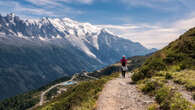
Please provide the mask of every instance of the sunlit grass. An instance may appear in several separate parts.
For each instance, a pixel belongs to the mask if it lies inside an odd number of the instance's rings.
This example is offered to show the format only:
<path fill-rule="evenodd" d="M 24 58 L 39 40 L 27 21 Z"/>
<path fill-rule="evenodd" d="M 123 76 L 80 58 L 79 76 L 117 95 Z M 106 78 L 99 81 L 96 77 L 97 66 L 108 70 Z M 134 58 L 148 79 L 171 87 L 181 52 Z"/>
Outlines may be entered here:
<path fill-rule="evenodd" d="M 174 80 L 173 78 L 174 82 L 181 84 L 183 84 L 188 90 L 195 91 L 195 71 L 193 70 L 185 70 L 178 72 L 174 72 L 172 73 Z"/>
<path fill-rule="evenodd" d="M 110 80 L 116 77 L 118 77 L 119 74 L 117 73 L 115 73 L 109 76 L 105 76 L 98 80 L 85 81 L 81 82 L 78 84 L 70 88 L 64 93 L 58 97 L 56 98 L 55 98 L 48 103 L 44 105 L 43 106 L 36 109 L 41 110 L 91 110 L 95 108 L 96 101 L 98 98 L 99 94 L 102 90 L 104 86 L 105 83 Z"/>
<path fill-rule="evenodd" d="M 155 97 L 156 100 L 158 104 L 153 104 L 148 107 L 148 110 L 156 110 L 158 107 L 163 110 L 193 110 L 193 108 L 191 108 L 195 105 L 193 105 L 185 99 L 183 98 L 181 94 L 174 89 L 175 88 L 171 86 L 167 86 L 166 81 L 167 83 L 167 81 L 164 76 L 156 76 L 149 78 L 142 80 L 141 79 L 138 83 L 137 81 L 138 87 L 142 92 L 151 96 Z"/>

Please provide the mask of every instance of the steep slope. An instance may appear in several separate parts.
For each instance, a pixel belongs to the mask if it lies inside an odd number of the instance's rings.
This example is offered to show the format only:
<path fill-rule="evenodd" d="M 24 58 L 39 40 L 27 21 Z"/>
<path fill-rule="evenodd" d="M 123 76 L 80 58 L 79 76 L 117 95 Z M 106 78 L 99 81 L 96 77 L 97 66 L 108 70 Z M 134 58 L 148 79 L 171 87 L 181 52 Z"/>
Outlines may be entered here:
<path fill-rule="evenodd" d="M 0 16 L 0 92 L 5 94 L 0 95 L 0 99 L 15 95 L 22 92 L 25 92 L 32 89 L 37 88 L 48 83 L 49 82 L 65 75 L 67 76 L 80 71 L 84 70 L 91 71 L 100 68 L 104 66 L 115 62 L 124 54 L 128 56 L 143 55 L 154 51 L 152 50 L 148 50 L 138 43 L 135 43 L 128 40 L 122 39 L 112 34 L 105 29 L 101 29 L 88 23 L 81 23 L 72 20 L 68 18 L 58 19 L 60 18 L 53 18 L 31 19 L 23 20 L 13 14 L 13 13 L 6 16 Z"/>
<path fill-rule="evenodd" d="M 155 53 L 149 58 L 147 60 L 141 68 L 140 69 L 139 67 L 140 73 L 137 78 L 136 75 L 134 80 L 138 80 L 143 78 L 152 76 L 155 72 L 156 71 L 165 70 L 169 70 L 171 69 L 176 70 L 191 69 L 195 69 L 195 28 L 193 28 L 191 29 L 182 35 L 175 41 L 171 43 L 167 46 L 161 50 L 160 50 Z"/>
<path fill-rule="evenodd" d="M 195 28 L 193 28 L 188 31 L 182 35 L 177 40 L 170 43 L 169 45 L 150 56 L 140 68 L 136 69 L 134 74 L 132 78 L 138 85 L 141 90 L 145 93 L 154 96 L 159 105 L 160 109 L 165 110 L 194 110 L 195 108 Z"/>

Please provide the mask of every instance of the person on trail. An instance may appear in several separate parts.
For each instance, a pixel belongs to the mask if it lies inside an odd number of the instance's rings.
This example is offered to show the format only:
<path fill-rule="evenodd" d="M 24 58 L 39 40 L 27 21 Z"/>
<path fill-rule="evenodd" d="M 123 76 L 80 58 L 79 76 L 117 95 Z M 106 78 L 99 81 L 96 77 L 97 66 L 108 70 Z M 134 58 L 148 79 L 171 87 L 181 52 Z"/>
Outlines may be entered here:
<path fill-rule="evenodd" d="M 127 60 L 123 54 L 122 60 L 121 58 L 120 62 L 121 60 L 121 66 L 122 64 L 121 69 L 122 73 L 122 77 L 125 78 L 125 74 L 128 69 L 127 66 Z"/>

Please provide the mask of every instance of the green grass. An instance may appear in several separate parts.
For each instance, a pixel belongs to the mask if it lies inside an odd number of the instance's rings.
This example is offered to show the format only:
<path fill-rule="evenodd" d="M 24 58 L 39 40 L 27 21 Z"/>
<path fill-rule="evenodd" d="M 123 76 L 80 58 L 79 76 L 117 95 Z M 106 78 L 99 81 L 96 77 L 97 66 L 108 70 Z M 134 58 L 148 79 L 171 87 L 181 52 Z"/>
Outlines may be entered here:
<path fill-rule="evenodd" d="M 194 105 L 191 104 L 182 97 L 180 93 L 179 93 L 171 87 L 167 87 L 167 84 L 166 84 L 168 80 L 172 80 L 176 83 L 180 84 L 186 87 L 186 89 L 192 92 L 194 92 L 195 88 L 195 28 L 193 28 L 188 31 L 182 35 L 176 40 L 172 42 L 167 46 L 161 50 L 158 51 L 152 55 L 146 60 L 142 66 L 135 70 L 132 79 L 135 83 L 137 83 L 139 88 L 146 94 L 154 96 L 160 107 L 160 109 L 165 110 L 194 110 Z M 154 107 L 149 108 L 153 110 Z"/>
<path fill-rule="evenodd" d="M 85 81 L 81 82 L 78 84 L 70 88 L 64 93 L 58 97 L 54 99 L 48 103 L 44 105 L 42 107 L 36 108 L 39 110 L 75 110 L 91 110 L 95 108 L 96 101 L 100 92 L 103 88 L 105 83 L 110 80 L 116 77 L 118 77 L 118 73 L 116 73 L 109 76 L 102 77 L 101 79 L 97 80 Z"/>
<path fill-rule="evenodd" d="M 137 83 L 139 88 L 146 94 L 150 95 L 155 97 L 155 99 L 159 105 L 159 108 L 163 110 L 193 110 L 192 106 L 193 106 L 192 104 L 187 101 L 182 97 L 180 93 L 179 93 L 174 89 L 173 88 L 166 85 L 166 81 L 165 77 L 161 76 L 156 76 L 154 77 L 148 78 L 144 80 L 142 80 Z M 156 110 L 158 106 L 156 105 L 153 105 L 149 106 L 148 110 Z"/>
<path fill-rule="evenodd" d="M 184 85 L 187 89 L 187 90 L 194 91 L 195 91 L 195 71 L 193 70 L 182 70 L 184 71 L 177 72 L 173 72 L 172 75 L 174 79 L 174 82 L 180 84 Z"/>
<path fill-rule="evenodd" d="M 159 110 L 158 107 L 159 109 L 159 105 L 155 103 L 150 105 L 149 106 L 147 110 Z"/>
<path fill-rule="evenodd" d="M 155 97 L 157 101 L 160 105 L 160 108 L 164 110 L 192 110 L 192 105 L 181 96 L 181 94 L 173 90 L 171 87 L 163 86 L 163 87 L 157 90 L 156 93 Z"/>
<path fill-rule="evenodd" d="M 179 71 L 173 71 L 173 69 L 169 69 L 168 71 L 159 71 L 154 73 L 156 74 L 152 77 L 162 77 L 166 79 L 167 80 L 173 80 L 175 83 L 185 86 L 187 90 L 191 91 L 195 91 L 195 70 L 191 70 L 187 69 Z M 175 69 L 175 66 L 174 67 Z"/>
<path fill-rule="evenodd" d="M 190 69 L 194 70 L 195 68 L 195 28 L 193 28 L 191 29 L 182 35 L 175 41 L 174 41 L 167 46 L 161 50 L 160 50 L 149 57 L 145 62 L 139 69 L 139 71 L 135 73 L 132 77 L 132 80 L 136 81 L 151 77 L 151 76 L 155 75 L 156 72 L 161 71 L 165 71 L 169 70 L 174 71 L 180 71 L 186 69 Z"/>

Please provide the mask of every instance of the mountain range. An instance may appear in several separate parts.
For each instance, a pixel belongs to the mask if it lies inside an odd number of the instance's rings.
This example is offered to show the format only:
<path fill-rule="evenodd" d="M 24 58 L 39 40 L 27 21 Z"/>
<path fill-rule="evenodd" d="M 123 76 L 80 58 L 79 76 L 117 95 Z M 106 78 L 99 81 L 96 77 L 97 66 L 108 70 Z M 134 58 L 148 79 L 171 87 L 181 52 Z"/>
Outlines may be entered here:
<path fill-rule="evenodd" d="M 68 18 L 51 18 L 45 17 L 41 19 L 28 19 L 24 20 L 12 13 L 5 16 L 0 15 L 0 93 L 4 93 L 0 95 L 0 99 L 2 99 L 40 87 L 54 80 L 63 76 L 69 76 L 77 72 L 80 72 L 84 70 L 89 71 L 95 70 L 118 61 L 122 55 L 126 55 L 128 57 L 139 55 L 144 55 L 156 51 L 156 49 L 148 49 L 143 46 L 139 43 L 133 42 L 129 40 L 120 37 L 110 32 L 106 29 L 98 27 L 89 23 L 81 23 Z"/>

